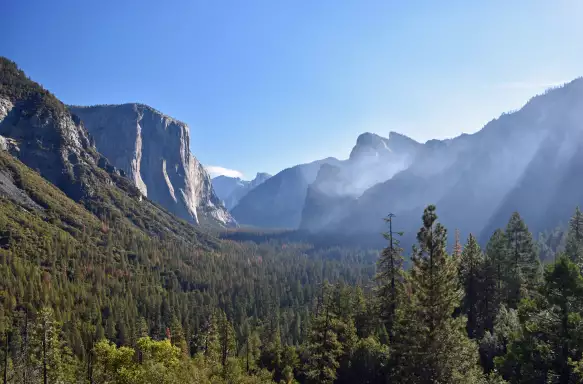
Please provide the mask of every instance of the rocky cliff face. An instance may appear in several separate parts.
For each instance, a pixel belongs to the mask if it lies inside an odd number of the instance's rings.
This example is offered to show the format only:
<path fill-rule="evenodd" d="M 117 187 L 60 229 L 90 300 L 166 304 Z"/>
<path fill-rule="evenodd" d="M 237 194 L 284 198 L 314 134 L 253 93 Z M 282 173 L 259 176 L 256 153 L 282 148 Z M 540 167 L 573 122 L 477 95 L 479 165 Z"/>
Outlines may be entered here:
<path fill-rule="evenodd" d="M 87 107 L 70 107 L 71 111 L 81 119 L 95 141 L 96 148 L 116 167 L 125 171 L 138 189 L 148 198 L 164 207 L 177 216 L 194 223 L 217 223 L 231 227 L 236 224 L 214 192 L 210 177 L 202 165 L 191 153 L 189 147 L 190 142 L 188 126 L 145 105 L 139 104 L 124 104 Z"/>
<path fill-rule="evenodd" d="M 84 198 L 90 198 L 95 194 L 98 183 L 112 183 L 111 176 L 118 173 L 92 146 L 89 136 L 78 119 L 71 115 L 62 104 L 51 94 L 29 79 L 10 61 L 0 58 L 0 80 L 3 84 L 0 90 L 0 148 L 6 150 L 54 184 L 72 198 L 78 201 Z"/>
<path fill-rule="evenodd" d="M 233 209 L 244 196 L 271 177 L 271 175 L 264 173 L 257 173 L 256 177 L 252 180 L 243 180 L 239 178 L 230 177 L 222 175 L 212 179 L 213 187 L 217 195 L 222 201 L 227 209 L 229 210 Z"/>

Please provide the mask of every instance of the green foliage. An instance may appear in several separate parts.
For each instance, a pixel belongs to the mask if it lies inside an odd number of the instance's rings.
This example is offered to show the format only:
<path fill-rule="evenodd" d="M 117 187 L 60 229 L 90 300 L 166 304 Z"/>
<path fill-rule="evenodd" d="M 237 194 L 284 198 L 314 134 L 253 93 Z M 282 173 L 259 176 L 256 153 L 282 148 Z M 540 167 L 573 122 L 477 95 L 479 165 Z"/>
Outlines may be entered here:
<path fill-rule="evenodd" d="M 507 245 L 506 266 L 508 272 L 506 277 L 505 286 L 506 290 L 505 295 L 505 301 L 511 308 L 516 308 L 523 297 L 527 297 L 533 293 L 537 284 L 540 264 L 533 243 L 532 235 L 518 213 L 515 212 L 511 217 L 507 226 L 505 235 L 508 243 Z"/>
<path fill-rule="evenodd" d="M 470 234 L 467 243 L 462 252 L 459 264 L 459 278 L 465 294 L 464 294 L 461 305 L 462 313 L 467 316 L 467 330 L 469 338 L 480 338 L 484 332 L 484 315 L 481 313 L 484 308 L 483 292 L 484 284 L 484 257 L 475 237 Z"/>
<path fill-rule="evenodd" d="M 407 296 L 399 312 L 399 320 L 395 334 L 395 342 L 392 349 L 393 367 L 392 377 L 395 382 L 412 383 L 459 383 L 476 382 L 482 379 L 478 363 L 477 345 L 466 337 L 464 317 L 453 318 L 454 310 L 459 306 L 461 297 L 458 282 L 457 262 L 446 253 L 446 229 L 438 223 L 434 206 L 427 206 L 423 216 L 423 226 L 419 231 L 417 237 L 419 244 L 413 256 L 413 266 L 406 284 Z"/>
<path fill-rule="evenodd" d="M 578 206 L 575 212 L 570 221 L 569 225 L 569 229 L 567 237 L 566 247 L 565 251 L 569 258 L 581 268 L 583 268 L 583 214 Z"/>
<path fill-rule="evenodd" d="M 504 377 L 512 383 L 526 383 L 545 382 L 571 383 L 577 375 L 573 362 L 581 360 L 583 348 L 583 338 L 581 334 L 583 327 L 583 320 L 581 316 L 583 309 L 583 278 L 580 273 L 579 267 L 563 255 L 555 264 L 547 266 L 544 278 L 544 284 L 541 288 L 541 297 L 537 300 L 524 300 L 520 306 L 520 315 L 523 320 L 522 329 L 518 337 L 513 338 L 505 355 L 496 359 L 496 364 Z"/>

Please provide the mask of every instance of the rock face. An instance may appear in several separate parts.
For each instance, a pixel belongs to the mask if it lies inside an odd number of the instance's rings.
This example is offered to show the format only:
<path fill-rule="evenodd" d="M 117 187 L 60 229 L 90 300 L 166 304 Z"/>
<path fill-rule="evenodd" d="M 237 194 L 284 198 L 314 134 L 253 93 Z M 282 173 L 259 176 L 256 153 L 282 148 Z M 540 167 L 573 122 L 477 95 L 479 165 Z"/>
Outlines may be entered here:
<path fill-rule="evenodd" d="M 0 148 L 6 150 L 54 184 L 72 198 L 78 201 L 95 193 L 96 186 L 101 183 L 112 183 L 109 173 L 117 172 L 92 146 L 89 136 L 78 120 L 68 112 L 62 103 L 51 94 L 25 76 L 15 63 L 0 57 L 0 121 Z"/>
<path fill-rule="evenodd" d="M 227 209 L 230 210 L 236 206 L 240 200 L 252 190 L 264 182 L 272 176 L 266 173 L 257 173 L 256 177 L 252 181 L 243 180 L 239 178 L 230 177 L 222 175 L 212 179 L 213 187 L 217 195 L 224 204 Z"/>
<path fill-rule="evenodd" d="M 210 177 L 202 165 L 191 153 L 189 147 L 190 142 L 188 125 L 163 114 L 148 106 L 140 104 L 124 104 L 87 107 L 68 107 L 72 112 L 81 119 L 95 141 L 96 148 L 116 167 L 124 171 L 143 195 L 167 209 L 176 216 L 197 224 L 217 222 L 222 225 L 230 226 L 237 225 L 214 192 Z"/>
<path fill-rule="evenodd" d="M 299 228 L 301 217 L 308 186 L 315 180 L 321 165 L 326 164 L 337 165 L 341 162 L 333 157 L 306 164 L 298 165 L 284 170 L 270 178 L 244 196 L 231 212 L 239 223 L 253 226 L 271 228 Z"/>

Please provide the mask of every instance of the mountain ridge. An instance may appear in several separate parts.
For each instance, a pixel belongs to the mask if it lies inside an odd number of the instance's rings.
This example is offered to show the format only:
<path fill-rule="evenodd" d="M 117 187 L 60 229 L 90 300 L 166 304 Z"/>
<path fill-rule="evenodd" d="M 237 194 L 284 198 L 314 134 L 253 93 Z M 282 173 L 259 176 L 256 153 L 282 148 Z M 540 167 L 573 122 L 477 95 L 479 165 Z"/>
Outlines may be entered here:
<path fill-rule="evenodd" d="M 177 216 L 195 224 L 208 223 L 214 221 L 221 225 L 232 226 L 237 225 L 213 191 L 210 177 L 202 165 L 190 151 L 190 131 L 187 124 L 162 113 L 150 106 L 139 103 L 126 103 L 83 107 L 69 106 L 70 110 L 81 119 L 95 141 L 96 148 L 108 158 L 117 167 L 124 170 L 140 191 L 146 196 L 160 204 Z"/>

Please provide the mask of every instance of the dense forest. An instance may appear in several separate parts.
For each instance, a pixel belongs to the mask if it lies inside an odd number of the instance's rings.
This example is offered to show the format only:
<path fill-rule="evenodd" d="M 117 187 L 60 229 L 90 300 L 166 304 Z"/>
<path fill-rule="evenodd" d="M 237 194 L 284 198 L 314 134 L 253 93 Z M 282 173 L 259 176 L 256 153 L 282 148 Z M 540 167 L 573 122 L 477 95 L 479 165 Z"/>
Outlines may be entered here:
<path fill-rule="evenodd" d="M 131 229 L 124 220 L 98 219 L 5 153 L 0 158 L 19 187 L 34 195 L 44 208 L 41 214 L 2 198 L 0 214 L 0 298 L 1 370 L 4 383 L 360 383 L 562 383 L 583 382 L 583 340 L 580 336 L 583 325 L 583 215 L 577 208 L 567 231 L 543 235 L 537 244 L 517 212 L 504 230 L 497 230 L 483 250 L 472 235 L 463 246 L 457 238 L 452 252 L 447 252 L 447 230 L 438 222 L 435 206 L 425 208 L 415 246 L 408 255 L 411 267 L 404 269 L 404 252 L 399 246 L 398 218 L 388 216 L 387 247 L 381 252 L 335 247 L 316 247 L 307 243 L 279 241 L 267 238 L 260 243 L 210 239 L 198 243 L 182 242 L 173 237 L 152 237 Z"/>

